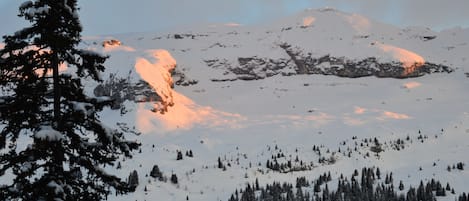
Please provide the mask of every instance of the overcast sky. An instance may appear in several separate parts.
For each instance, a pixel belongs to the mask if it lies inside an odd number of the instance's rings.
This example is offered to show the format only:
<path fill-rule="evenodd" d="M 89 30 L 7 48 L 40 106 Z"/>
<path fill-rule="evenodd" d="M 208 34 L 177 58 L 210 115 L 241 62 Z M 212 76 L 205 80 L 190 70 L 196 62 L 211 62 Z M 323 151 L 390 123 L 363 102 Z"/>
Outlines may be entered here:
<path fill-rule="evenodd" d="M 233 22 L 243 24 L 257 24 L 294 14 L 308 8 L 314 8 L 333 7 L 346 12 L 361 14 L 372 19 L 396 25 L 401 27 L 414 25 L 419 26 L 425 26 L 437 30 L 458 26 L 469 27 L 469 0 L 81 0 L 79 4 L 81 8 L 80 14 L 82 23 L 84 27 L 84 35 L 90 35 L 135 32 L 156 31 L 165 31 L 182 26 L 194 24 L 221 23 Z M 0 26 L 0 35 L 10 34 L 20 28 L 25 26 L 24 20 L 17 17 L 17 7 L 23 0 L 0 0 L 0 18 L 2 22 Z"/>

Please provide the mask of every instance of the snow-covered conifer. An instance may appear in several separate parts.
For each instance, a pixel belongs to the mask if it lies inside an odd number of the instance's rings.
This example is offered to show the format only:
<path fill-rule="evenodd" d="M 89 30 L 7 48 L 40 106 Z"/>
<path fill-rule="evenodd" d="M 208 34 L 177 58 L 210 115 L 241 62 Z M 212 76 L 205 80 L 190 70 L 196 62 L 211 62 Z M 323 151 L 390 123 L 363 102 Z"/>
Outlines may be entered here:
<path fill-rule="evenodd" d="M 128 185 L 118 177 L 109 174 L 102 168 L 106 165 L 113 165 L 116 160 L 123 155 L 130 157 L 131 151 L 138 148 L 138 143 L 125 140 L 123 133 L 107 127 L 100 122 L 98 112 L 112 103 L 110 99 L 105 97 L 90 97 L 85 95 L 81 80 L 86 77 L 100 82 L 100 72 L 104 71 L 103 64 L 107 57 L 91 51 L 76 48 L 81 40 L 81 27 L 77 10 L 77 0 L 31 0 L 21 4 L 19 16 L 29 21 L 32 25 L 18 31 L 12 35 L 4 36 L 5 47 L 0 52 L 0 122 L 3 126 L 0 132 L 0 175 L 12 173 L 13 179 L 10 183 L 1 183 L 0 188 L 0 200 L 103 200 L 110 192 L 110 187 L 121 193 L 130 191 Z M 65 73 L 60 71 L 62 65 L 75 70 Z M 29 146 L 19 146 L 24 142 L 28 142 Z"/>

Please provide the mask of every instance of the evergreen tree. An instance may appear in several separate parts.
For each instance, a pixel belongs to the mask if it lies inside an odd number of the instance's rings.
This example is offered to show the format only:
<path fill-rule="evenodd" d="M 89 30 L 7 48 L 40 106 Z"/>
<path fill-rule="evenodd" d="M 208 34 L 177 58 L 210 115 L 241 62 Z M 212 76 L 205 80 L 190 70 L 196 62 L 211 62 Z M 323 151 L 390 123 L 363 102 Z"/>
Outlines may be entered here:
<path fill-rule="evenodd" d="M 177 151 L 177 156 L 176 160 L 182 160 L 183 158 L 182 152 L 181 151 Z"/>
<path fill-rule="evenodd" d="M 5 48 L 0 51 L 0 139 L 0 177 L 7 172 L 13 176 L 12 182 L 0 185 L 0 200 L 100 200 L 106 198 L 113 187 L 119 194 L 131 191 L 128 185 L 118 177 L 109 174 L 103 170 L 104 165 L 112 165 L 121 156 L 131 157 L 131 151 L 138 148 L 138 143 L 125 140 L 123 134 L 105 126 L 100 122 L 97 112 L 110 105 L 112 100 L 104 97 L 96 98 L 85 95 L 81 81 L 85 76 L 100 82 L 100 72 L 104 71 L 106 57 L 94 52 L 76 48 L 81 40 L 82 29 L 77 12 L 77 0 L 31 0 L 22 4 L 19 9 L 19 15 L 30 22 L 31 26 L 4 37 Z M 75 73 L 59 73 L 59 65 L 68 65 Z M 29 146 L 20 146 L 20 142 L 29 142 Z"/>
<path fill-rule="evenodd" d="M 248 183 L 244 190 L 240 188 L 241 198 L 242 199 L 238 200 L 238 190 L 230 197 L 229 201 L 305 201 L 437 201 L 436 196 L 445 196 L 445 192 L 440 182 L 433 179 L 425 184 L 422 181 L 417 190 L 411 186 L 407 192 L 401 192 L 397 193 L 393 185 L 385 185 L 383 181 L 379 181 L 374 177 L 373 168 L 363 168 L 362 171 L 365 176 L 361 182 L 355 180 L 349 181 L 345 178 L 338 178 L 337 187 L 330 191 L 327 183 L 325 183 L 326 173 L 317 179 L 310 182 L 314 185 L 313 189 L 307 189 L 305 192 L 299 183 L 303 183 L 304 177 L 297 178 L 296 193 L 294 193 L 294 189 L 292 183 L 282 183 L 274 182 L 265 186 L 261 186 L 257 190 Z M 467 194 L 462 194 L 455 200 L 460 201 L 468 201 Z M 313 196 L 309 195 L 310 190 L 314 190 Z M 324 184 L 322 191 L 320 188 L 321 183 Z M 370 188 L 367 183 L 374 183 Z M 400 183 L 403 189 L 402 181 Z M 360 183 L 364 181 L 366 184 Z"/>
<path fill-rule="evenodd" d="M 132 190 L 136 190 L 135 189 L 138 185 L 139 184 L 138 173 L 135 169 L 134 171 L 132 171 L 129 175 L 128 180 L 128 184 L 131 189 L 132 187 Z"/>
<path fill-rule="evenodd" d="M 400 180 L 399 187 L 398 187 L 400 191 L 404 190 L 404 186 L 402 182 L 402 180 Z"/>
<path fill-rule="evenodd" d="M 187 156 L 191 157 L 194 157 L 192 150 L 189 150 L 189 155 Z"/>
<path fill-rule="evenodd" d="M 230 198 L 229 197 L 229 201 L 238 201 L 238 199 L 235 199 L 234 195 L 232 194 Z"/>
<path fill-rule="evenodd" d="M 451 184 L 447 183 L 446 188 L 447 191 L 450 191 L 451 189 L 450 185 Z"/>
<path fill-rule="evenodd" d="M 219 156 L 217 162 L 218 160 L 218 167 L 219 169 L 223 169 L 225 167 L 222 162 L 220 157 Z"/>
<path fill-rule="evenodd" d="M 154 178 L 159 178 L 157 179 L 161 180 L 163 179 L 163 175 L 158 166 L 159 165 L 154 165 L 150 173 L 150 176 Z"/>
<path fill-rule="evenodd" d="M 457 167 L 458 170 L 464 170 L 464 163 L 460 162 L 458 162 L 456 167 Z"/>
<path fill-rule="evenodd" d="M 174 173 L 172 174 L 170 179 L 173 184 L 178 184 L 178 178 L 176 174 Z"/>
<path fill-rule="evenodd" d="M 260 190 L 260 188 L 258 178 L 256 178 L 255 183 L 255 190 Z"/>

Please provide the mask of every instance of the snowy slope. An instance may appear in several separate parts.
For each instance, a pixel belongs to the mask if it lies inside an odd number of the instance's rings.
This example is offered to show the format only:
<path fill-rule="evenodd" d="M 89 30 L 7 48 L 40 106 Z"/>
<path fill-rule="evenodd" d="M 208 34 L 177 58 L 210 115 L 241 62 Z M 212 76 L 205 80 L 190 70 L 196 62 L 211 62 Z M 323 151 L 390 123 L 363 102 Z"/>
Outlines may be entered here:
<path fill-rule="evenodd" d="M 230 24 L 201 28 L 195 28 L 190 31 L 165 34 L 135 34 L 112 36 L 122 42 L 122 47 L 102 50 L 111 55 L 107 72 L 127 72 L 132 69 L 137 80 L 139 75 L 159 90 L 165 85 L 159 74 L 166 69 L 157 66 L 171 66 L 177 63 L 176 72 L 184 75 L 186 80 L 196 80 L 197 84 L 186 86 L 176 85 L 174 90 L 169 89 L 174 106 L 163 114 L 151 112 L 154 104 L 125 102 L 126 113 L 119 116 L 117 111 L 106 111 L 102 115 L 108 123 L 123 122 L 143 133 L 137 137 L 143 144 L 142 153 L 137 153 L 134 159 L 125 162 L 118 173 L 124 177 L 133 169 L 138 170 L 141 182 L 136 193 L 112 199 L 118 200 L 182 200 L 187 196 L 192 200 L 227 200 L 231 192 L 258 178 L 261 184 L 277 181 L 294 181 L 295 176 L 305 175 L 309 178 L 314 178 L 326 171 L 331 171 L 335 179 L 342 173 L 351 174 L 354 169 L 376 166 L 385 171 L 393 171 L 397 181 L 402 180 L 415 186 L 422 180 L 434 177 L 444 182 L 450 182 L 458 193 L 467 191 L 467 171 L 447 171 L 446 166 L 461 162 L 468 163 L 467 158 L 469 131 L 469 97 L 466 93 L 469 80 L 464 73 L 469 71 L 467 57 L 469 37 L 469 30 L 459 29 L 436 32 L 420 27 L 401 29 L 369 20 L 361 16 L 329 9 L 317 10 L 308 10 L 284 20 L 261 27 L 247 27 Z M 227 70 L 227 66 L 237 66 L 240 58 L 266 58 L 276 60 L 290 60 L 289 55 L 278 46 L 283 43 L 287 43 L 305 53 L 319 57 L 328 55 L 353 61 L 375 56 L 379 62 L 401 62 L 405 68 L 406 63 L 425 62 L 447 65 L 456 71 L 449 73 L 435 73 L 416 78 L 402 79 L 367 77 L 354 79 L 317 75 L 274 76 L 250 81 L 241 80 L 220 82 L 212 81 L 235 79 L 236 75 Z M 313 171 L 303 171 L 290 173 L 279 173 L 266 169 L 265 162 L 279 150 L 274 150 L 275 145 L 293 159 L 297 155 L 306 162 L 313 162 Z M 400 152 L 389 147 L 378 157 L 366 157 L 369 147 L 360 147 L 348 157 L 336 152 L 355 148 L 354 143 L 364 139 L 377 137 L 381 142 L 391 142 L 408 137 L 412 139 Z M 156 163 L 168 178 L 174 171 L 179 179 L 179 185 L 159 181 L 145 176 Z M 338 161 L 334 164 L 318 163 L 319 156 L 312 151 L 312 145 L 321 146 L 326 157 L 333 155 Z M 194 152 L 194 158 L 186 157 L 179 161 L 175 160 L 177 150 Z M 218 157 L 231 166 L 225 171 L 217 168 Z M 102 37 L 86 41 L 93 48 L 99 48 Z M 208 60 L 219 60 L 218 66 L 209 66 Z M 423 143 L 418 140 L 420 134 L 428 137 Z M 294 64 L 289 68 L 284 68 L 284 72 L 294 71 Z M 440 199 L 455 200 L 450 196 Z M 181 76 L 172 76 L 176 81 Z M 258 74 L 266 73 L 260 69 Z"/>
<path fill-rule="evenodd" d="M 258 27 L 223 24 L 170 33 L 149 33 L 86 37 L 81 46 L 111 55 L 104 78 L 112 74 L 136 85 L 142 80 L 152 86 L 151 92 L 158 94 L 160 102 L 140 102 L 128 99 L 119 110 L 108 109 L 101 114 L 102 119 L 111 126 L 119 124 L 142 133 L 137 136 L 129 135 L 142 143 L 142 151 L 133 158 L 122 163 L 122 169 L 110 171 L 126 178 L 133 169 L 138 171 L 140 184 L 135 193 L 110 198 L 110 200 L 184 200 L 227 200 L 233 191 L 257 180 L 262 184 L 280 181 L 294 182 L 297 175 L 314 178 L 329 170 L 335 179 L 342 173 L 349 175 L 356 169 L 375 166 L 386 172 L 394 171 L 396 187 L 399 179 L 416 187 L 420 181 L 432 178 L 451 183 L 457 193 L 468 192 L 469 171 L 465 170 L 446 171 L 447 166 L 462 162 L 468 164 L 469 138 L 469 96 L 467 92 L 469 65 L 469 29 L 455 29 L 436 32 L 420 27 L 401 29 L 356 15 L 330 9 L 306 11 L 282 20 Z M 381 78 L 373 76 L 351 78 L 299 72 L 294 59 L 319 58 L 327 55 L 346 61 L 358 62 L 373 56 L 378 64 L 390 63 L 402 69 L 417 69 L 427 63 L 446 66 L 452 69 L 452 73 L 442 72 L 426 73 L 409 79 Z M 279 153 L 284 153 L 283 162 L 296 157 L 309 164 L 312 170 L 281 173 L 266 168 L 266 161 Z M 174 172 L 178 177 L 180 183 L 163 182 L 147 176 L 155 163 L 168 179 Z M 359 145 L 365 141 L 376 137 L 386 150 L 377 157 L 370 150 L 370 145 Z M 256 75 L 256 79 L 241 79 L 236 71 L 252 66 L 250 73 Z M 270 60 L 283 63 L 278 72 L 260 67 Z M 176 160 L 177 151 L 186 152 L 192 150 L 195 157 L 184 156 L 184 160 Z M 122 45 L 101 46 L 102 41 L 116 38 Z M 392 147 L 398 139 L 406 139 L 403 149 L 397 150 Z M 335 65 L 330 62 L 322 62 L 316 68 L 329 69 Z M 93 93 L 97 83 L 88 82 L 86 86 L 88 93 Z M 216 166 L 219 156 L 227 167 L 226 172 Z M 293 57 L 281 45 L 288 44 L 297 55 Z M 334 158 L 336 163 L 320 162 L 321 157 Z M 320 147 L 322 155 L 312 150 L 313 145 Z M 440 200 L 455 200 L 453 194 Z"/>

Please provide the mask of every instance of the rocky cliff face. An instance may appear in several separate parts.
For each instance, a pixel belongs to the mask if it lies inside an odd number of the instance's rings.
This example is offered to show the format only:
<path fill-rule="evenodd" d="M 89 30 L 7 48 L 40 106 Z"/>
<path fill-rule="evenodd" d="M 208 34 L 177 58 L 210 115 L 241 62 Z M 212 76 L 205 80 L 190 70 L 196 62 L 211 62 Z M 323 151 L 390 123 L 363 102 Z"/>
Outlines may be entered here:
<path fill-rule="evenodd" d="M 450 73 L 455 70 L 445 65 L 427 62 L 420 64 L 416 63 L 411 66 L 405 67 L 403 63 L 397 61 L 391 62 L 380 62 L 376 57 L 370 57 L 360 60 L 351 60 L 344 57 L 334 57 L 329 55 L 325 55 L 320 57 L 314 57 L 311 53 L 305 52 L 299 48 L 294 48 L 286 43 L 279 46 L 285 51 L 288 56 L 287 58 L 273 59 L 255 56 L 251 57 L 239 57 L 237 63 L 233 64 L 226 60 L 221 60 L 217 59 L 204 61 L 209 67 L 216 68 L 226 68 L 225 75 L 234 74 L 234 78 L 227 79 L 221 78 L 212 79 L 212 81 L 225 81 L 262 79 L 280 74 L 286 76 L 301 74 L 311 74 L 330 75 L 342 77 L 355 78 L 369 76 L 396 78 L 406 78 L 417 77 L 433 73 Z"/>
<path fill-rule="evenodd" d="M 402 63 L 397 61 L 389 62 L 380 62 L 376 57 L 370 57 L 359 60 L 327 55 L 316 57 L 311 53 L 305 51 L 300 48 L 285 43 L 278 46 L 285 52 L 286 57 L 274 59 L 267 57 L 254 56 L 250 57 L 237 57 L 237 60 L 233 62 L 226 59 L 218 59 L 204 60 L 205 64 L 211 68 L 224 70 L 223 76 L 212 78 L 211 81 L 218 82 L 241 80 L 254 80 L 263 79 L 277 75 L 288 76 L 303 74 L 311 74 L 328 75 L 351 78 L 370 76 L 394 78 L 409 78 L 422 76 L 426 74 L 439 73 L 450 73 L 454 71 L 452 68 L 441 64 L 436 64 L 428 62 L 406 66 Z M 165 112 L 174 102 L 164 99 L 151 84 L 142 79 L 132 83 L 130 77 L 124 78 L 111 74 L 107 80 L 103 83 L 98 85 L 94 90 L 95 96 L 108 96 L 114 99 L 113 109 L 121 109 L 124 101 L 145 102 L 156 102 L 159 106 L 155 111 Z M 170 80 L 159 84 L 169 85 L 165 88 L 173 88 L 174 84 L 184 86 L 195 85 L 199 81 L 187 78 L 183 71 L 179 70 L 174 66 L 169 72 L 171 76 Z"/>
<path fill-rule="evenodd" d="M 425 29 L 401 29 L 367 20 L 359 16 L 346 14 L 332 10 L 310 10 L 279 23 L 258 27 L 215 27 L 211 30 L 194 30 L 184 33 L 163 35 L 151 34 L 143 34 L 137 37 L 129 36 L 122 38 L 122 43 L 118 40 L 107 40 L 93 45 L 101 44 L 104 52 L 128 58 L 135 57 L 137 61 L 134 65 L 115 60 L 113 73 L 131 67 L 139 73 L 132 79 L 125 78 L 126 75 L 112 76 L 104 83 L 96 87 L 94 91 L 96 96 L 111 96 L 115 101 L 115 109 L 121 108 L 123 102 L 127 100 L 138 102 L 155 102 L 155 111 L 165 112 L 174 102 L 172 93 L 174 85 L 187 86 L 203 83 L 207 80 L 218 82 L 241 80 L 255 80 L 278 76 L 290 76 L 304 74 L 314 74 L 353 78 L 369 76 L 388 78 L 412 78 L 434 73 L 452 73 L 460 63 L 453 63 L 460 60 L 453 59 L 449 63 L 444 56 L 455 48 L 463 48 L 468 43 L 460 42 L 458 46 L 442 47 L 445 37 L 445 33 L 435 33 Z M 176 61 L 171 54 L 178 58 L 179 68 L 176 68 Z M 464 56 L 461 61 L 466 61 Z"/>
<path fill-rule="evenodd" d="M 155 50 L 146 50 L 142 52 L 138 52 L 132 48 L 132 50 L 115 48 L 121 46 L 118 40 L 112 40 L 109 42 L 102 42 L 105 44 L 114 46 L 114 49 L 104 49 L 113 53 L 119 53 L 123 55 L 132 56 L 136 57 L 135 63 L 126 67 L 116 68 L 111 68 L 111 71 L 105 79 L 103 83 L 96 85 L 93 90 L 94 95 L 98 97 L 104 96 L 111 97 L 114 102 L 111 109 L 120 109 L 125 112 L 123 105 L 124 101 L 141 102 L 151 102 L 154 108 L 151 111 L 164 113 L 174 104 L 173 95 L 174 84 L 186 86 L 196 84 L 197 80 L 188 79 L 183 72 L 176 70 L 176 61 L 168 51 L 159 49 Z M 128 73 L 123 73 L 127 71 L 128 69 Z M 111 43 L 113 41 L 118 42 Z"/>
<path fill-rule="evenodd" d="M 138 82 L 134 83 L 128 78 L 123 78 L 117 77 L 112 73 L 109 78 L 103 83 L 98 85 L 94 90 L 94 95 L 98 97 L 102 96 L 106 96 L 111 97 L 114 101 L 111 109 L 121 109 L 123 104 L 126 100 L 128 101 L 141 102 L 156 102 L 161 101 L 161 98 L 149 84 L 143 80 L 139 80 Z"/>

